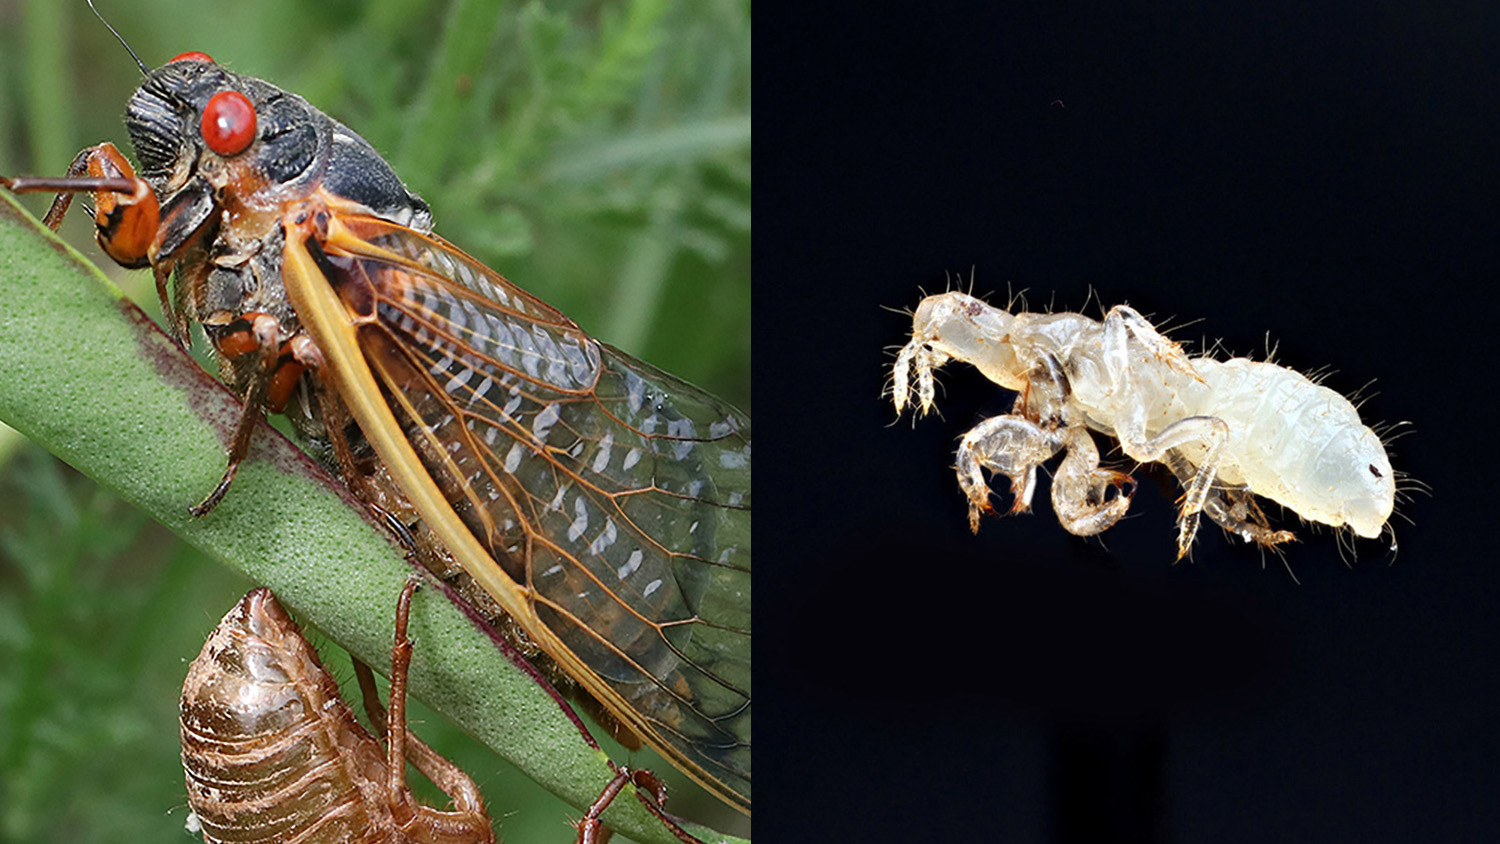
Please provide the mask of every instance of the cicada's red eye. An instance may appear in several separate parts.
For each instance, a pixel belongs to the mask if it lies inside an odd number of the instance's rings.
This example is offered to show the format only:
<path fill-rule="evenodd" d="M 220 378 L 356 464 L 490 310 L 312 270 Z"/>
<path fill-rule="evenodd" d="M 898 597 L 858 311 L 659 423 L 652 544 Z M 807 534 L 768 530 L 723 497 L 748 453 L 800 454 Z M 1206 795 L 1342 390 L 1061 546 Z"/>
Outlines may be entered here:
<path fill-rule="evenodd" d="M 180 54 L 171 59 L 169 63 L 180 61 L 200 61 L 210 63 L 214 63 L 214 59 L 209 55 L 203 52 L 197 51 L 189 51 Z"/>
<path fill-rule="evenodd" d="M 238 91 L 226 90 L 212 96 L 204 109 L 201 124 L 201 134 L 209 149 L 222 156 L 233 156 L 245 150 L 255 138 L 257 118 L 254 107 L 248 98 Z"/>

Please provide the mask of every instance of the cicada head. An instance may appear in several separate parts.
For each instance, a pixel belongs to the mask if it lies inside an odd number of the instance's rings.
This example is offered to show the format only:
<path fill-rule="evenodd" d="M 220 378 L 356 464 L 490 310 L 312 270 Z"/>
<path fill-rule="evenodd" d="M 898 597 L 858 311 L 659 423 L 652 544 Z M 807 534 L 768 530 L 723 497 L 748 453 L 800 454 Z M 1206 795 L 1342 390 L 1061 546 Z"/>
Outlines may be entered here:
<path fill-rule="evenodd" d="M 357 203 L 378 216 L 425 232 L 432 228 L 428 205 L 407 189 L 391 167 L 368 142 L 294 94 L 256 78 L 227 71 L 203 53 L 187 53 L 150 72 L 130 99 L 125 122 L 140 164 L 140 174 L 165 202 L 179 193 L 213 193 L 221 206 L 230 196 L 246 207 L 267 208 L 298 200 L 319 189 Z"/>
<path fill-rule="evenodd" d="M 140 163 L 140 175 L 162 194 L 171 194 L 198 176 L 207 176 L 225 168 L 223 163 L 233 161 L 257 173 L 268 187 L 288 188 L 317 181 L 320 149 L 328 143 L 328 119 L 300 98 L 257 79 L 229 72 L 200 54 L 187 54 L 151 72 L 131 98 L 125 122 Z"/>

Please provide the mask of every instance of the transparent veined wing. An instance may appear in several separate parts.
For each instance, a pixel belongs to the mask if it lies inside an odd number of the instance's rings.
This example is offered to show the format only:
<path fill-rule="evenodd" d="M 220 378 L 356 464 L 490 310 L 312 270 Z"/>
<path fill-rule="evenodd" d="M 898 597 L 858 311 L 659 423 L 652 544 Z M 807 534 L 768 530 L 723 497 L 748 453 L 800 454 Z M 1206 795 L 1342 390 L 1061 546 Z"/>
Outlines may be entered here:
<path fill-rule="evenodd" d="M 750 451 L 750 420 L 742 412 L 705 392 L 589 337 L 566 317 L 442 240 L 369 216 L 334 214 L 323 220 L 325 235 L 306 239 L 308 254 L 290 237 L 286 264 L 288 292 L 326 355 L 339 331 L 318 328 L 307 312 L 332 309 L 310 304 L 298 282 L 316 275 L 336 291 L 360 352 L 420 468 L 381 452 L 434 530 L 456 518 L 483 553 L 465 553 L 469 538 L 447 534 L 444 541 L 462 564 L 576 680 L 673 763 L 728 801 L 748 811 L 750 800 Z M 376 421 L 346 394 L 345 400 L 369 436 Z M 426 503 L 412 488 L 427 484 L 420 472 L 436 486 Z"/>

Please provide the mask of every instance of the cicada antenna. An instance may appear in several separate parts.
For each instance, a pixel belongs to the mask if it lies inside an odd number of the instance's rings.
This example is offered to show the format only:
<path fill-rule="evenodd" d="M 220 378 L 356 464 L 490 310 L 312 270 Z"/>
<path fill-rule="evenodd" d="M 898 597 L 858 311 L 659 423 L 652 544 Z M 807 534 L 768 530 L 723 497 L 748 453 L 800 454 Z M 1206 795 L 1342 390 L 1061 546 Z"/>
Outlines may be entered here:
<path fill-rule="evenodd" d="M 139 57 L 117 30 L 108 22 L 95 6 L 93 0 L 86 0 L 91 10 L 96 16 L 117 39 L 127 51 L 137 64 L 144 76 L 150 74 L 150 69 Z"/>

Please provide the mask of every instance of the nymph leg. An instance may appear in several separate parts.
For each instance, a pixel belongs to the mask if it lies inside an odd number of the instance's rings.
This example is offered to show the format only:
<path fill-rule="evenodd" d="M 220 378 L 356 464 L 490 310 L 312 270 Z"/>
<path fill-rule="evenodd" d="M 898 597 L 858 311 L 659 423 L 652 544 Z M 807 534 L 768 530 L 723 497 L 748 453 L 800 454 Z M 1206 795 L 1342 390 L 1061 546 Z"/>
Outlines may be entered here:
<path fill-rule="evenodd" d="M 1036 469 L 1063 447 L 1065 440 L 1062 431 L 1044 428 L 1021 416 L 1005 415 L 985 420 L 964 435 L 957 451 L 957 474 L 959 483 L 970 503 L 970 529 L 977 532 L 982 512 L 994 512 L 989 500 L 991 492 L 983 477 L 982 468 L 1010 478 L 1014 500 L 1011 513 L 1023 512 L 1029 509 L 1035 486 Z"/>
<path fill-rule="evenodd" d="M 1229 433 L 1228 425 L 1220 418 L 1208 416 L 1194 416 L 1181 419 L 1167 426 L 1155 437 L 1148 438 L 1146 432 L 1147 407 L 1143 398 L 1145 392 L 1136 382 L 1132 368 L 1131 341 L 1141 344 L 1161 362 L 1189 374 L 1193 373 L 1191 364 L 1179 347 L 1157 331 L 1137 312 L 1127 306 L 1115 306 L 1106 316 L 1104 327 L 1105 363 L 1118 407 L 1115 425 L 1122 451 L 1139 462 L 1163 462 L 1169 450 L 1197 441 L 1204 444 L 1206 450 L 1190 480 L 1185 481 L 1185 492 L 1179 513 L 1178 557 L 1185 556 L 1196 534 L 1197 517 L 1210 493 Z"/>
<path fill-rule="evenodd" d="M 1078 536 L 1094 536 L 1114 525 L 1128 510 L 1134 489 L 1134 480 L 1130 475 L 1100 468 L 1098 451 L 1088 430 L 1080 424 L 1067 428 L 1065 442 L 1067 454 L 1053 479 L 1051 491 L 1054 510 L 1065 529 Z M 1114 486 L 1118 494 L 1106 501 L 1106 491 L 1109 486 Z"/>

